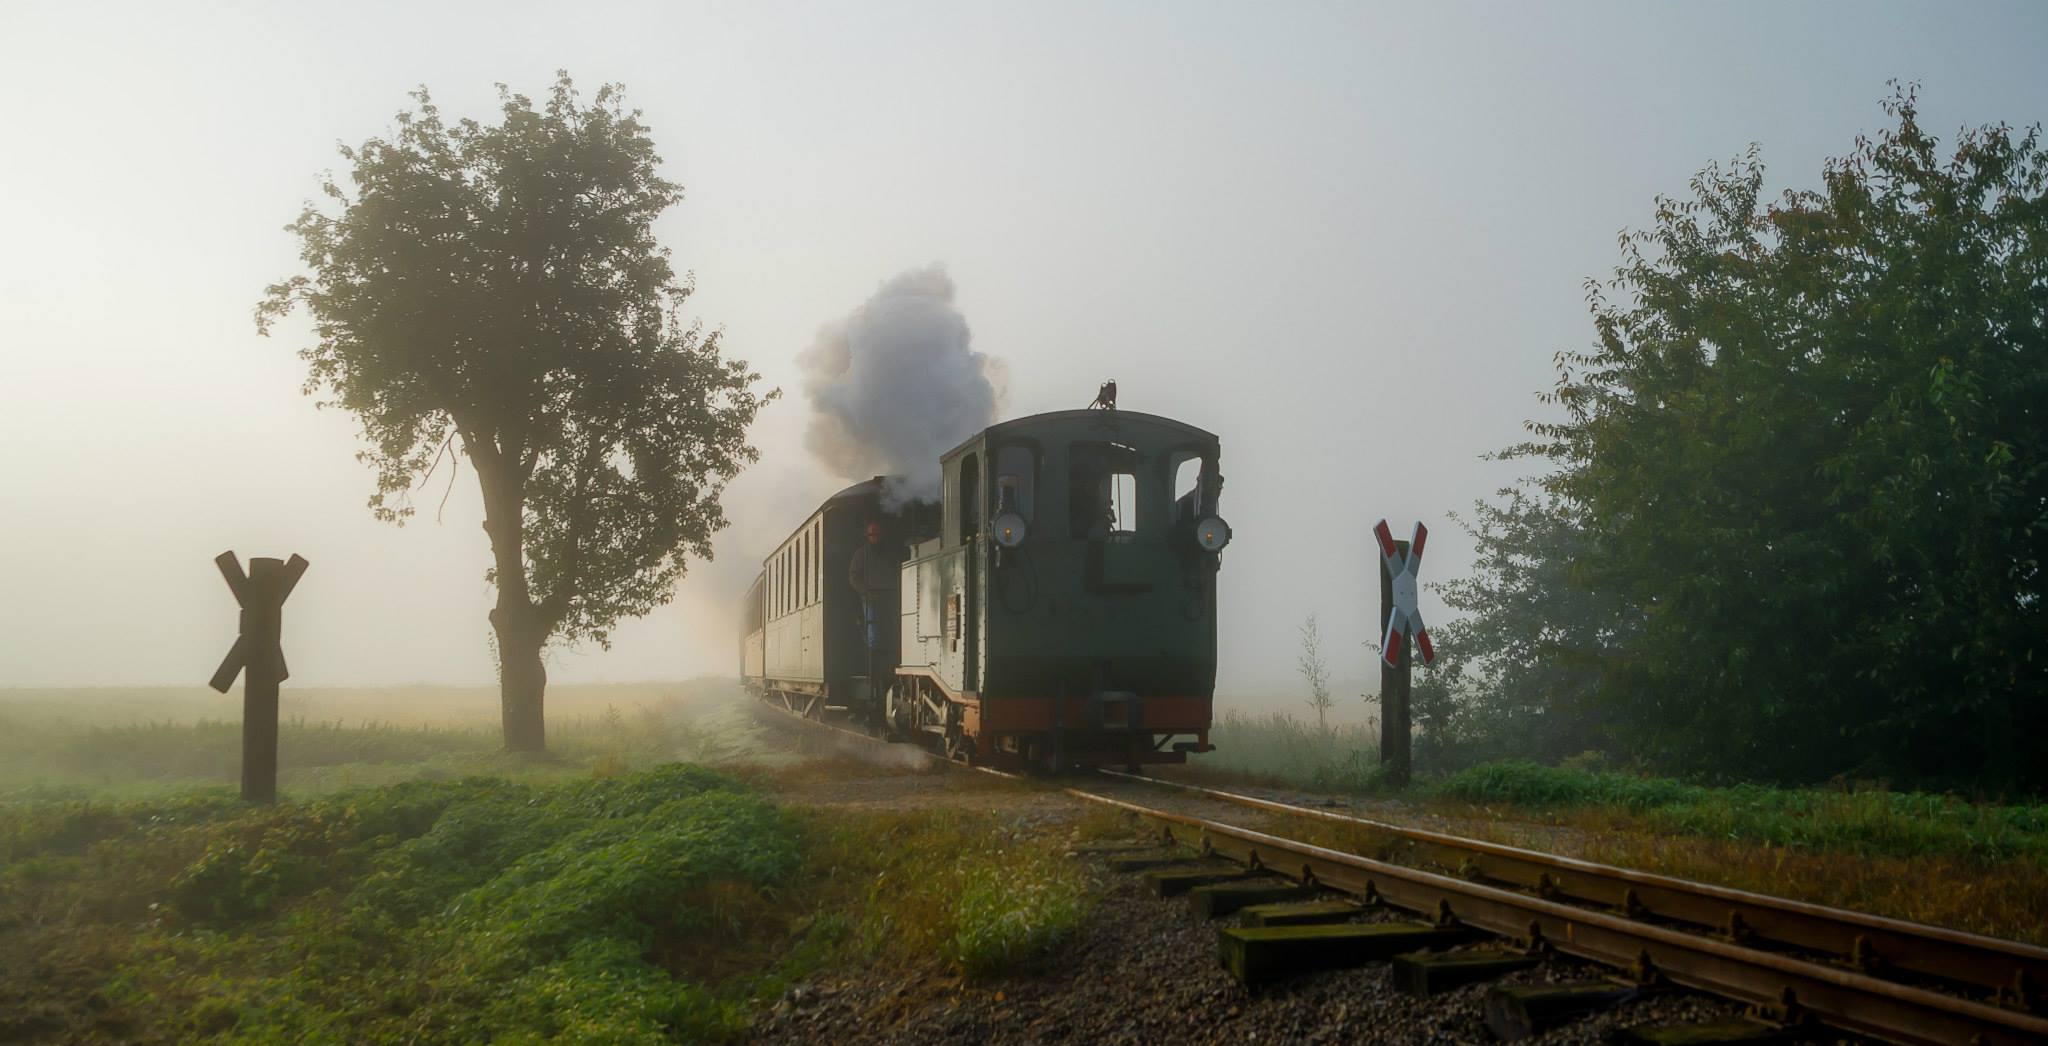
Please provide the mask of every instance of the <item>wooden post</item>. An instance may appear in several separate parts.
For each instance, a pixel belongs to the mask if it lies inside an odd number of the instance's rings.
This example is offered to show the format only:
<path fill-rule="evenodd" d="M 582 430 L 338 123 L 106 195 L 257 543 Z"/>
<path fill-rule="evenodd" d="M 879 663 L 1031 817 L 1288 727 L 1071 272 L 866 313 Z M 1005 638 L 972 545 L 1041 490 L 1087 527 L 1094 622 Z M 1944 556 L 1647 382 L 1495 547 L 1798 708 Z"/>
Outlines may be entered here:
<path fill-rule="evenodd" d="M 274 803 L 277 797 L 279 685 L 289 675 L 281 648 L 281 607 L 309 563 L 295 554 L 289 562 L 271 558 L 252 558 L 246 577 L 231 550 L 216 558 L 216 563 L 241 607 L 240 634 L 209 685 L 226 694 L 238 673 L 243 675 L 244 697 L 241 788 L 244 801 Z"/>
<path fill-rule="evenodd" d="M 245 663 L 241 790 L 244 801 L 267 803 L 276 802 L 279 689 L 284 667 L 280 654 L 282 601 L 278 594 L 284 563 L 279 558 L 259 557 L 250 560 L 248 577 L 250 601 L 244 608 L 243 634 L 250 638 L 252 652 Z"/>
<path fill-rule="evenodd" d="M 1380 660 L 1381 674 L 1380 700 L 1381 708 L 1381 766 L 1388 781 L 1397 787 L 1405 787 L 1409 780 L 1411 764 L 1411 734 L 1410 711 L 1411 673 L 1409 639 L 1404 630 L 1390 666 L 1384 652 Z M 1380 618 L 1380 635 L 1386 637 L 1389 622 L 1395 606 L 1392 577 L 1386 559 L 1382 556 L 1379 570 L 1382 611 Z M 1410 547 L 1409 541 L 1394 541 L 1396 559 L 1405 561 Z"/>

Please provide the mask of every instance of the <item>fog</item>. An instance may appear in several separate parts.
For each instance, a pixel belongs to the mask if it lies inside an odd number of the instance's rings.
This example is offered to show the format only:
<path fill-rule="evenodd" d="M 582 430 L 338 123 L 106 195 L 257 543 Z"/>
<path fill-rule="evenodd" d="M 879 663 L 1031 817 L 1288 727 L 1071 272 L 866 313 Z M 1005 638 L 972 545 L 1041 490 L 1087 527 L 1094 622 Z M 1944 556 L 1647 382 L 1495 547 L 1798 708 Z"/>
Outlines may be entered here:
<path fill-rule="evenodd" d="M 1292 698 L 1297 625 L 1317 612 L 1342 704 L 1370 677 L 1377 582 L 1371 523 L 1433 527 L 1425 583 L 1464 572 L 1471 546 L 1447 517 L 1517 475 L 1480 455 L 1515 441 L 1552 380 L 1551 355 L 1591 341 L 1582 281 L 1612 269 L 1619 230 L 1649 223 L 1656 194 L 1680 194 L 1698 169 L 1759 142 L 1776 186 L 1816 184 L 1821 161 L 1878 125 L 1888 78 L 1920 81 L 1922 124 L 1947 136 L 1961 123 L 2036 121 L 2048 112 L 2048 8 L 2027 4 L 1589 5 L 626 5 L 229 5 L 13 3 L 0 15 L 0 85 L 12 101 L 0 149 L 0 579 L 0 686 L 191 684 L 207 678 L 235 635 L 234 604 L 211 561 L 222 549 L 311 560 L 284 616 L 293 686 L 489 683 L 487 548 L 470 473 L 415 495 L 420 515 L 401 529 L 372 520 L 353 418 L 302 397 L 304 318 L 258 338 L 250 314 L 265 285 L 299 271 L 287 224 L 346 144 L 386 132 L 421 82 L 450 116 L 494 117 L 496 81 L 536 95 L 565 67 L 586 92 L 620 81 L 688 195 L 658 228 L 698 288 L 688 307 L 785 394 L 756 424 L 761 461 L 731 485 L 715 562 L 693 565 L 671 606 L 616 630 L 613 649 L 557 649 L 549 673 L 559 683 L 675 679 L 730 670 L 736 645 L 727 611 L 771 547 L 844 478 L 810 452 L 804 353 L 896 274 L 942 265 L 975 350 L 1007 364 L 1003 417 L 1083 406 L 1113 376 L 1124 408 L 1172 416 L 1220 434 L 1233 539 L 1220 574 L 1221 690 Z M 1425 593 L 1423 615 L 1440 627 L 1446 612 Z"/>

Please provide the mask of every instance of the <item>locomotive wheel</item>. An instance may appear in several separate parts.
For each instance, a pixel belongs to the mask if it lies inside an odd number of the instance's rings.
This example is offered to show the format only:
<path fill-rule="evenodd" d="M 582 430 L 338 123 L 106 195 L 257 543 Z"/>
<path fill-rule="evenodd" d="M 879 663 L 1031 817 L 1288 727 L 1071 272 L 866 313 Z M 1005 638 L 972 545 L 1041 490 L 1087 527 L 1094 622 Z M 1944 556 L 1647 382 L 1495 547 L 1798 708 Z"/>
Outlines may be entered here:
<path fill-rule="evenodd" d="M 892 740 L 901 738 L 910 734 L 915 727 L 914 712 L 907 701 L 900 685 L 890 685 L 884 692 L 884 725 Z"/>

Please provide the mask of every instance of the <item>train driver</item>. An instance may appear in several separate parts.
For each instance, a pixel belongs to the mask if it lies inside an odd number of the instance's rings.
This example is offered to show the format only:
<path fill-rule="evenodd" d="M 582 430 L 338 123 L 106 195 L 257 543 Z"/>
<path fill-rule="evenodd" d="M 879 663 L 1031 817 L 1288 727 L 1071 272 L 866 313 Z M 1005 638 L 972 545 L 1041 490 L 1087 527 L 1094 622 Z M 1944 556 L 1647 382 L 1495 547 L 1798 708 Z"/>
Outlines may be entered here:
<path fill-rule="evenodd" d="M 880 522 L 867 523 L 865 544 L 857 548 L 849 567 L 849 582 L 861 597 L 867 646 L 870 651 L 878 650 L 881 642 L 881 615 L 896 613 L 895 595 L 899 584 L 900 562 L 883 543 L 883 534 Z"/>

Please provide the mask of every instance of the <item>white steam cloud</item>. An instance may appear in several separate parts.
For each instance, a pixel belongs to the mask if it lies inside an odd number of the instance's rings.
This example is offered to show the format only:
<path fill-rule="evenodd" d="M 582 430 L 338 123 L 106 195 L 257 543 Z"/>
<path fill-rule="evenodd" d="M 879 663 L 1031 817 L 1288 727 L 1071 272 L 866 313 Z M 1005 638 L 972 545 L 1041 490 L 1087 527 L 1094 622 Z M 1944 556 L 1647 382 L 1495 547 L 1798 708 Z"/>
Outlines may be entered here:
<path fill-rule="evenodd" d="M 886 500 L 936 499 L 940 487 L 939 455 L 996 421 L 1003 396 L 1001 362 L 971 349 L 969 325 L 954 303 L 955 284 L 940 265 L 897 274 L 847 317 L 823 326 L 812 346 L 798 357 L 813 412 L 805 443 L 827 468 L 851 481 L 890 475 Z"/>

